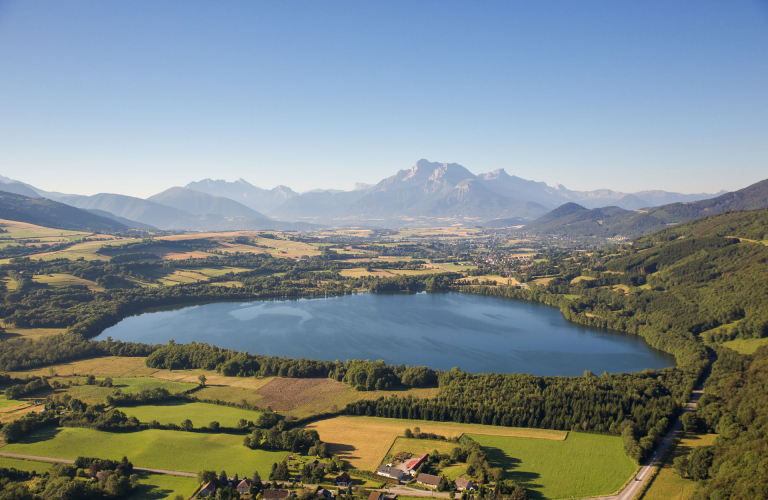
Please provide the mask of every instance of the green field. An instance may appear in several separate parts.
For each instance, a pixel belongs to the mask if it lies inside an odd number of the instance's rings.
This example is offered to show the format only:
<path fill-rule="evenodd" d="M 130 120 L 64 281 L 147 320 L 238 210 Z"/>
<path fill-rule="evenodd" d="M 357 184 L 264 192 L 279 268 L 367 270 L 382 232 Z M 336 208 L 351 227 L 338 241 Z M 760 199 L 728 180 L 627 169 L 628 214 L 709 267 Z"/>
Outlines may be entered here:
<path fill-rule="evenodd" d="M 223 266 L 221 267 L 216 267 L 198 268 L 186 269 L 185 271 L 193 272 L 209 277 L 217 277 L 222 276 L 229 273 L 238 273 L 250 271 L 251 270 L 246 268 L 232 267 Z"/>
<path fill-rule="evenodd" d="M 128 456 L 135 466 L 196 473 L 202 470 L 226 470 L 229 475 L 237 473 L 242 477 L 250 477 L 256 468 L 263 477 L 268 477 L 272 464 L 283 460 L 288 453 L 248 449 L 242 445 L 243 435 L 214 434 L 191 432 L 159 430 L 146 430 L 135 432 L 113 433 L 81 428 L 45 428 L 25 437 L 21 442 L 7 444 L 2 448 L 3 452 L 48 457 L 74 459 L 80 456 L 94 456 L 116 460 Z"/>
<path fill-rule="evenodd" d="M 722 345 L 738 352 L 741 354 L 752 354 L 760 347 L 768 344 L 768 337 L 764 338 L 756 339 L 740 339 L 724 342 Z"/>
<path fill-rule="evenodd" d="M 617 437 L 571 432 L 564 441 L 480 435 L 469 435 L 485 449 L 492 466 L 502 467 L 506 472 L 508 478 L 516 481 L 527 488 L 531 499 L 546 499 L 583 498 L 610 494 L 617 491 L 636 470 L 636 466 L 624 453 L 621 439 Z"/>
<path fill-rule="evenodd" d="M 7 408 L 11 408 L 23 404 L 27 404 L 27 401 L 13 400 L 8 400 L 4 394 L 0 396 L 0 411 Z"/>
<path fill-rule="evenodd" d="M 167 402 L 163 404 L 121 407 L 119 408 L 128 415 L 136 416 L 142 422 L 148 422 L 154 419 L 163 424 L 173 423 L 179 424 L 186 419 L 190 419 L 195 427 L 205 427 L 212 421 L 218 421 L 222 426 L 231 427 L 236 427 L 239 420 L 244 419 L 254 422 L 260 414 L 258 412 L 204 403 Z"/>
<path fill-rule="evenodd" d="M 189 498 L 198 486 L 197 480 L 194 478 L 161 474 L 155 474 L 141 471 L 137 472 L 140 482 L 140 487 L 127 499 L 156 500 L 172 500 L 177 494 L 181 494 L 185 498 Z"/>
<path fill-rule="evenodd" d="M 0 456 L 0 468 L 13 468 L 28 472 L 36 472 L 37 474 L 41 474 L 50 470 L 53 464 L 49 462 L 44 462 L 28 460 L 24 460 L 5 457 Z"/>
<path fill-rule="evenodd" d="M 89 404 L 96 404 L 105 403 L 106 396 L 112 394 L 116 389 L 120 389 L 123 393 L 135 393 L 145 389 L 164 388 L 173 394 L 186 391 L 197 386 L 199 384 L 189 383 L 182 383 L 146 377 L 131 377 L 127 378 L 113 378 L 113 387 L 101 387 L 94 385 L 80 385 L 65 389 L 68 394 Z M 83 384 L 85 379 L 78 377 L 79 383 Z"/>

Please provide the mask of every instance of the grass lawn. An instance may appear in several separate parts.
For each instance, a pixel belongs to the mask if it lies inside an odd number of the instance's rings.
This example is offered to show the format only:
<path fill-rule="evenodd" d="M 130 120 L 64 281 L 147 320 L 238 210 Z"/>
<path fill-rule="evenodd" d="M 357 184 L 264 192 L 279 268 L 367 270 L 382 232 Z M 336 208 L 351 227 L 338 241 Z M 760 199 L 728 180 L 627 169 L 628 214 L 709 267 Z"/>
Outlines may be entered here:
<path fill-rule="evenodd" d="M 485 426 L 477 424 L 464 424 L 449 422 L 439 422 L 371 417 L 340 416 L 311 423 L 305 427 L 317 430 L 322 440 L 328 443 L 331 451 L 355 468 L 372 471 L 378 466 L 389 451 L 396 439 L 404 435 L 405 429 L 419 427 L 422 432 L 433 433 L 447 437 L 459 436 L 465 433 L 480 433 L 495 436 L 514 436 L 536 438 L 529 441 L 564 440 L 568 432 L 493 426 Z"/>
<path fill-rule="evenodd" d="M 444 441 L 423 439 L 411 439 L 403 437 L 398 437 L 392 445 L 389 451 L 382 461 L 382 463 L 389 462 L 390 459 L 402 452 L 407 452 L 417 457 L 426 453 L 430 453 L 435 450 L 443 454 L 448 453 L 459 444 L 448 441 Z"/>
<path fill-rule="evenodd" d="M 236 473 L 243 477 L 250 477 L 256 468 L 263 477 L 268 476 L 273 463 L 282 461 L 288 453 L 248 449 L 242 445 L 243 436 L 238 434 L 232 435 L 160 430 L 146 430 L 135 432 L 113 433 L 81 428 L 44 428 L 27 436 L 20 442 L 8 444 L 2 448 L 2 452 L 71 459 L 81 456 L 95 456 L 118 460 L 127 455 L 135 466 L 196 473 L 202 470 L 226 470 L 229 475 Z"/>
<path fill-rule="evenodd" d="M 672 466 L 674 458 L 690 453 L 692 448 L 713 444 L 717 436 L 716 434 L 686 434 L 667 457 L 664 463 L 648 489 L 642 497 L 642 500 L 686 500 L 691 499 L 696 488 L 696 483 L 690 479 L 682 478 L 675 473 Z"/>
<path fill-rule="evenodd" d="M 49 462 L 45 462 L 19 459 L 4 457 L 0 457 L 0 468 L 14 468 L 18 470 L 29 472 L 36 472 L 37 474 L 41 474 L 50 470 L 53 464 Z"/>
<path fill-rule="evenodd" d="M 261 413 L 258 412 L 204 403 L 191 403 L 179 401 L 163 402 L 164 404 L 117 407 L 128 415 L 136 416 L 142 422 L 148 422 L 155 419 L 162 424 L 174 423 L 179 424 L 186 419 L 190 419 L 195 427 L 203 427 L 214 421 L 219 422 L 222 426 L 235 427 L 240 419 L 245 419 L 249 421 L 255 421 Z"/>
<path fill-rule="evenodd" d="M 738 339 L 725 342 L 721 345 L 732 349 L 742 354 L 752 354 L 760 347 L 764 345 L 768 345 L 768 337 L 764 338 L 756 339 Z"/>
<path fill-rule="evenodd" d="M 198 486 L 197 480 L 194 478 L 161 474 L 157 474 L 141 471 L 137 473 L 140 481 L 140 485 L 136 491 L 126 499 L 157 500 L 172 500 L 177 494 L 181 494 L 185 499 L 190 497 Z"/>
<path fill-rule="evenodd" d="M 531 499 L 545 499 L 582 498 L 609 494 L 618 490 L 636 470 L 636 466 L 624 453 L 621 438 L 601 435 L 571 432 L 566 439 L 562 441 L 470 434 L 485 450 L 492 466 L 502 467 L 506 471 L 507 477 L 516 481 L 527 488 Z"/>

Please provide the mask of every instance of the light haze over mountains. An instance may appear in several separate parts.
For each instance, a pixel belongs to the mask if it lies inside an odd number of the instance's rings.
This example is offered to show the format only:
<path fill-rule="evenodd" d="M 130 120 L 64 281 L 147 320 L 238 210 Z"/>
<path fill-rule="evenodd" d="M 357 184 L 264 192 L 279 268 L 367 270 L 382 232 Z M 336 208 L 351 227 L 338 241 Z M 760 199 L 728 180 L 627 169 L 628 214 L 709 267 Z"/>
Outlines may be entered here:
<path fill-rule="evenodd" d="M 89 196 L 42 191 L 31 185 L 0 176 L 0 190 L 32 197 L 40 196 L 109 217 L 128 225 L 134 221 L 137 228 L 220 230 L 251 229 L 307 229 L 311 224 L 334 225 L 366 225 L 374 227 L 390 227 L 444 223 L 482 224 L 495 220 L 521 224 L 535 219 L 564 204 L 575 203 L 587 209 L 615 206 L 625 210 L 635 210 L 678 202 L 691 202 L 711 198 L 723 193 L 682 194 L 658 190 L 627 193 L 603 189 L 588 191 L 572 191 L 559 184 L 554 186 L 510 175 L 503 169 L 477 175 L 459 164 L 432 162 L 422 159 L 410 168 L 401 170 L 374 185 L 358 183 L 352 191 L 316 190 L 298 193 L 283 185 L 268 189 L 258 187 L 243 179 L 232 181 L 206 179 L 171 188 L 145 199 L 110 193 Z"/>

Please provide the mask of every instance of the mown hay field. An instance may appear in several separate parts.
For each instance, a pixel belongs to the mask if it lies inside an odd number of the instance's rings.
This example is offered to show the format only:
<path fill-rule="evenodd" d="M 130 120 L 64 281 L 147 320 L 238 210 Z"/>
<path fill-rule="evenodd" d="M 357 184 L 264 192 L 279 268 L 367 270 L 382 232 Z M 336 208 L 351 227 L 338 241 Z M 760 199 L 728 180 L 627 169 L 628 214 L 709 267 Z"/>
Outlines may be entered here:
<path fill-rule="evenodd" d="M 117 433 L 78 428 L 43 428 L 27 436 L 19 442 L 5 445 L 1 451 L 8 453 L 70 459 L 80 456 L 95 456 L 118 460 L 127 455 L 135 466 L 196 473 L 201 470 L 226 470 L 229 475 L 238 474 L 242 477 L 250 477 L 256 468 L 262 477 L 267 477 L 273 463 L 283 461 L 288 452 L 274 452 L 262 450 L 250 450 L 242 445 L 243 435 L 237 435 L 159 430 L 145 430 L 134 432 Z"/>
<path fill-rule="evenodd" d="M 92 234 L 88 232 L 71 231 L 45 227 L 23 222 L 0 219 L 0 227 L 8 232 L 3 234 L 3 236 L 14 238 L 37 238 L 63 236 L 65 237 L 78 236 L 86 236 Z"/>
<path fill-rule="evenodd" d="M 505 470 L 507 478 L 512 479 L 529 489 L 529 497 L 534 500 L 541 499 L 585 498 L 610 494 L 620 489 L 636 470 L 636 466 L 624 452 L 621 438 L 617 437 L 583 433 L 570 432 L 565 440 L 547 440 L 473 434 L 468 434 L 481 445 L 486 452 L 491 465 L 501 467 Z"/>
<path fill-rule="evenodd" d="M 155 420 L 162 424 L 179 424 L 186 419 L 191 420 L 195 428 L 207 427 L 213 421 L 219 422 L 220 425 L 228 427 L 236 427 L 240 419 L 255 422 L 259 416 L 260 412 L 205 403 L 199 403 L 180 401 L 169 401 L 161 404 L 134 406 L 118 406 L 119 409 L 129 416 L 135 416 L 142 422 L 147 422 Z"/>
<path fill-rule="evenodd" d="M 438 388 L 420 388 L 397 391 L 358 391 L 348 385 L 326 378 L 305 379 L 287 378 L 274 378 L 257 390 L 255 394 L 259 399 L 254 403 L 263 408 L 269 407 L 284 414 L 300 418 L 344 408 L 347 404 L 362 400 L 372 400 L 393 395 L 404 396 L 411 395 L 418 398 L 430 398 L 435 396 Z"/>
<path fill-rule="evenodd" d="M 328 443 L 332 452 L 356 468 L 372 471 L 379 465 L 390 449 L 397 438 L 403 436 L 406 428 L 419 427 L 422 432 L 439 434 L 448 438 L 468 433 L 480 433 L 495 436 L 513 436 L 533 438 L 532 441 L 564 440 L 568 434 L 567 432 L 546 430 L 464 424 L 449 422 L 433 422 L 429 421 L 370 417 L 341 416 L 310 423 L 304 427 L 317 430 L 322 440 Z"/>
<path fill-rule="evenodd" d="M 392 277 L 393 275 L 388 272 L 381 269 L 372 269 L 371 271 L 367 271 L 366 268 L 360 268 L 344 269 L 339 272 L 340 275 L 344 277 L 354 277 L 352 278 L 361 277 Z"/>
<path fill-rule="evenodd" d="M 59 273 L 51 273 L 53 274 L 37 275 L 33 277 L 33 283 L 53 288 L 61 288 L 73 285 L 82 285 L 87 286 L 90 290 L 103 291 L 103 287 L 99 286 L 95 282 L 81 278 L 79 278 L 69 274 Z"/>
<path fill-rule="evenodd" d="M 658 473 L 651 482 L 650 486 L 643 496 L 641 500 L 688 500 L 692 498 L 697 485 L 695 481 L 686 478 L 682 478 L 675 473 L 672 465 L 675 457 L 686 455 L 695 447 L 712 445 L 717 437 L 717 434 L 686 434 L 667 457 Z"/>
<path fill-rule="evenodd" d="M 515 278 L 509 277 L 511 278 L 504 277 L 497 275 L 485 275 L 481 276 L 468 276 L 457 281 L 465 283 L 470 283 L 476 279 L 481 283 L 485 281 L 489 281 L 497 284 L 498 285 L 519 285 L 519 282 Z"/>

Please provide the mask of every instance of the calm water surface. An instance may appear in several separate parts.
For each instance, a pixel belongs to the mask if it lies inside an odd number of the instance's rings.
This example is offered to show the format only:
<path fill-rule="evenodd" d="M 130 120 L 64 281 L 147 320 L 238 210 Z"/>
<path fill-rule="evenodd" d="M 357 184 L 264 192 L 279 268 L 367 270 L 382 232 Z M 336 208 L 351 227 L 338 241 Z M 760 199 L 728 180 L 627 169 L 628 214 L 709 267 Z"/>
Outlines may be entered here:
<path fill-rule="evenodd" d="M 144 313 L 127 318 L 99 335 L 99 340 L 108 336 L 125 341 L 164 343 L 173 338 L 178 344 L 198 341 L 257 354 L 326 360 L 381 359 L 394 364 L 422 365 L 447 370 L 457 366 L 468 372 L 527 373 L 539 375 L 581 376 L 587 368 L 597 374 L 657 369 L 674 365 L 674 357 L 651 347 L 640 337 L 602 329 L 587 327 L 567 322 L 556 308 L 529 302 L 459 293 L 422 293 L 413 294 L 360 294 L 335 298 L 212 303 Z"/>

